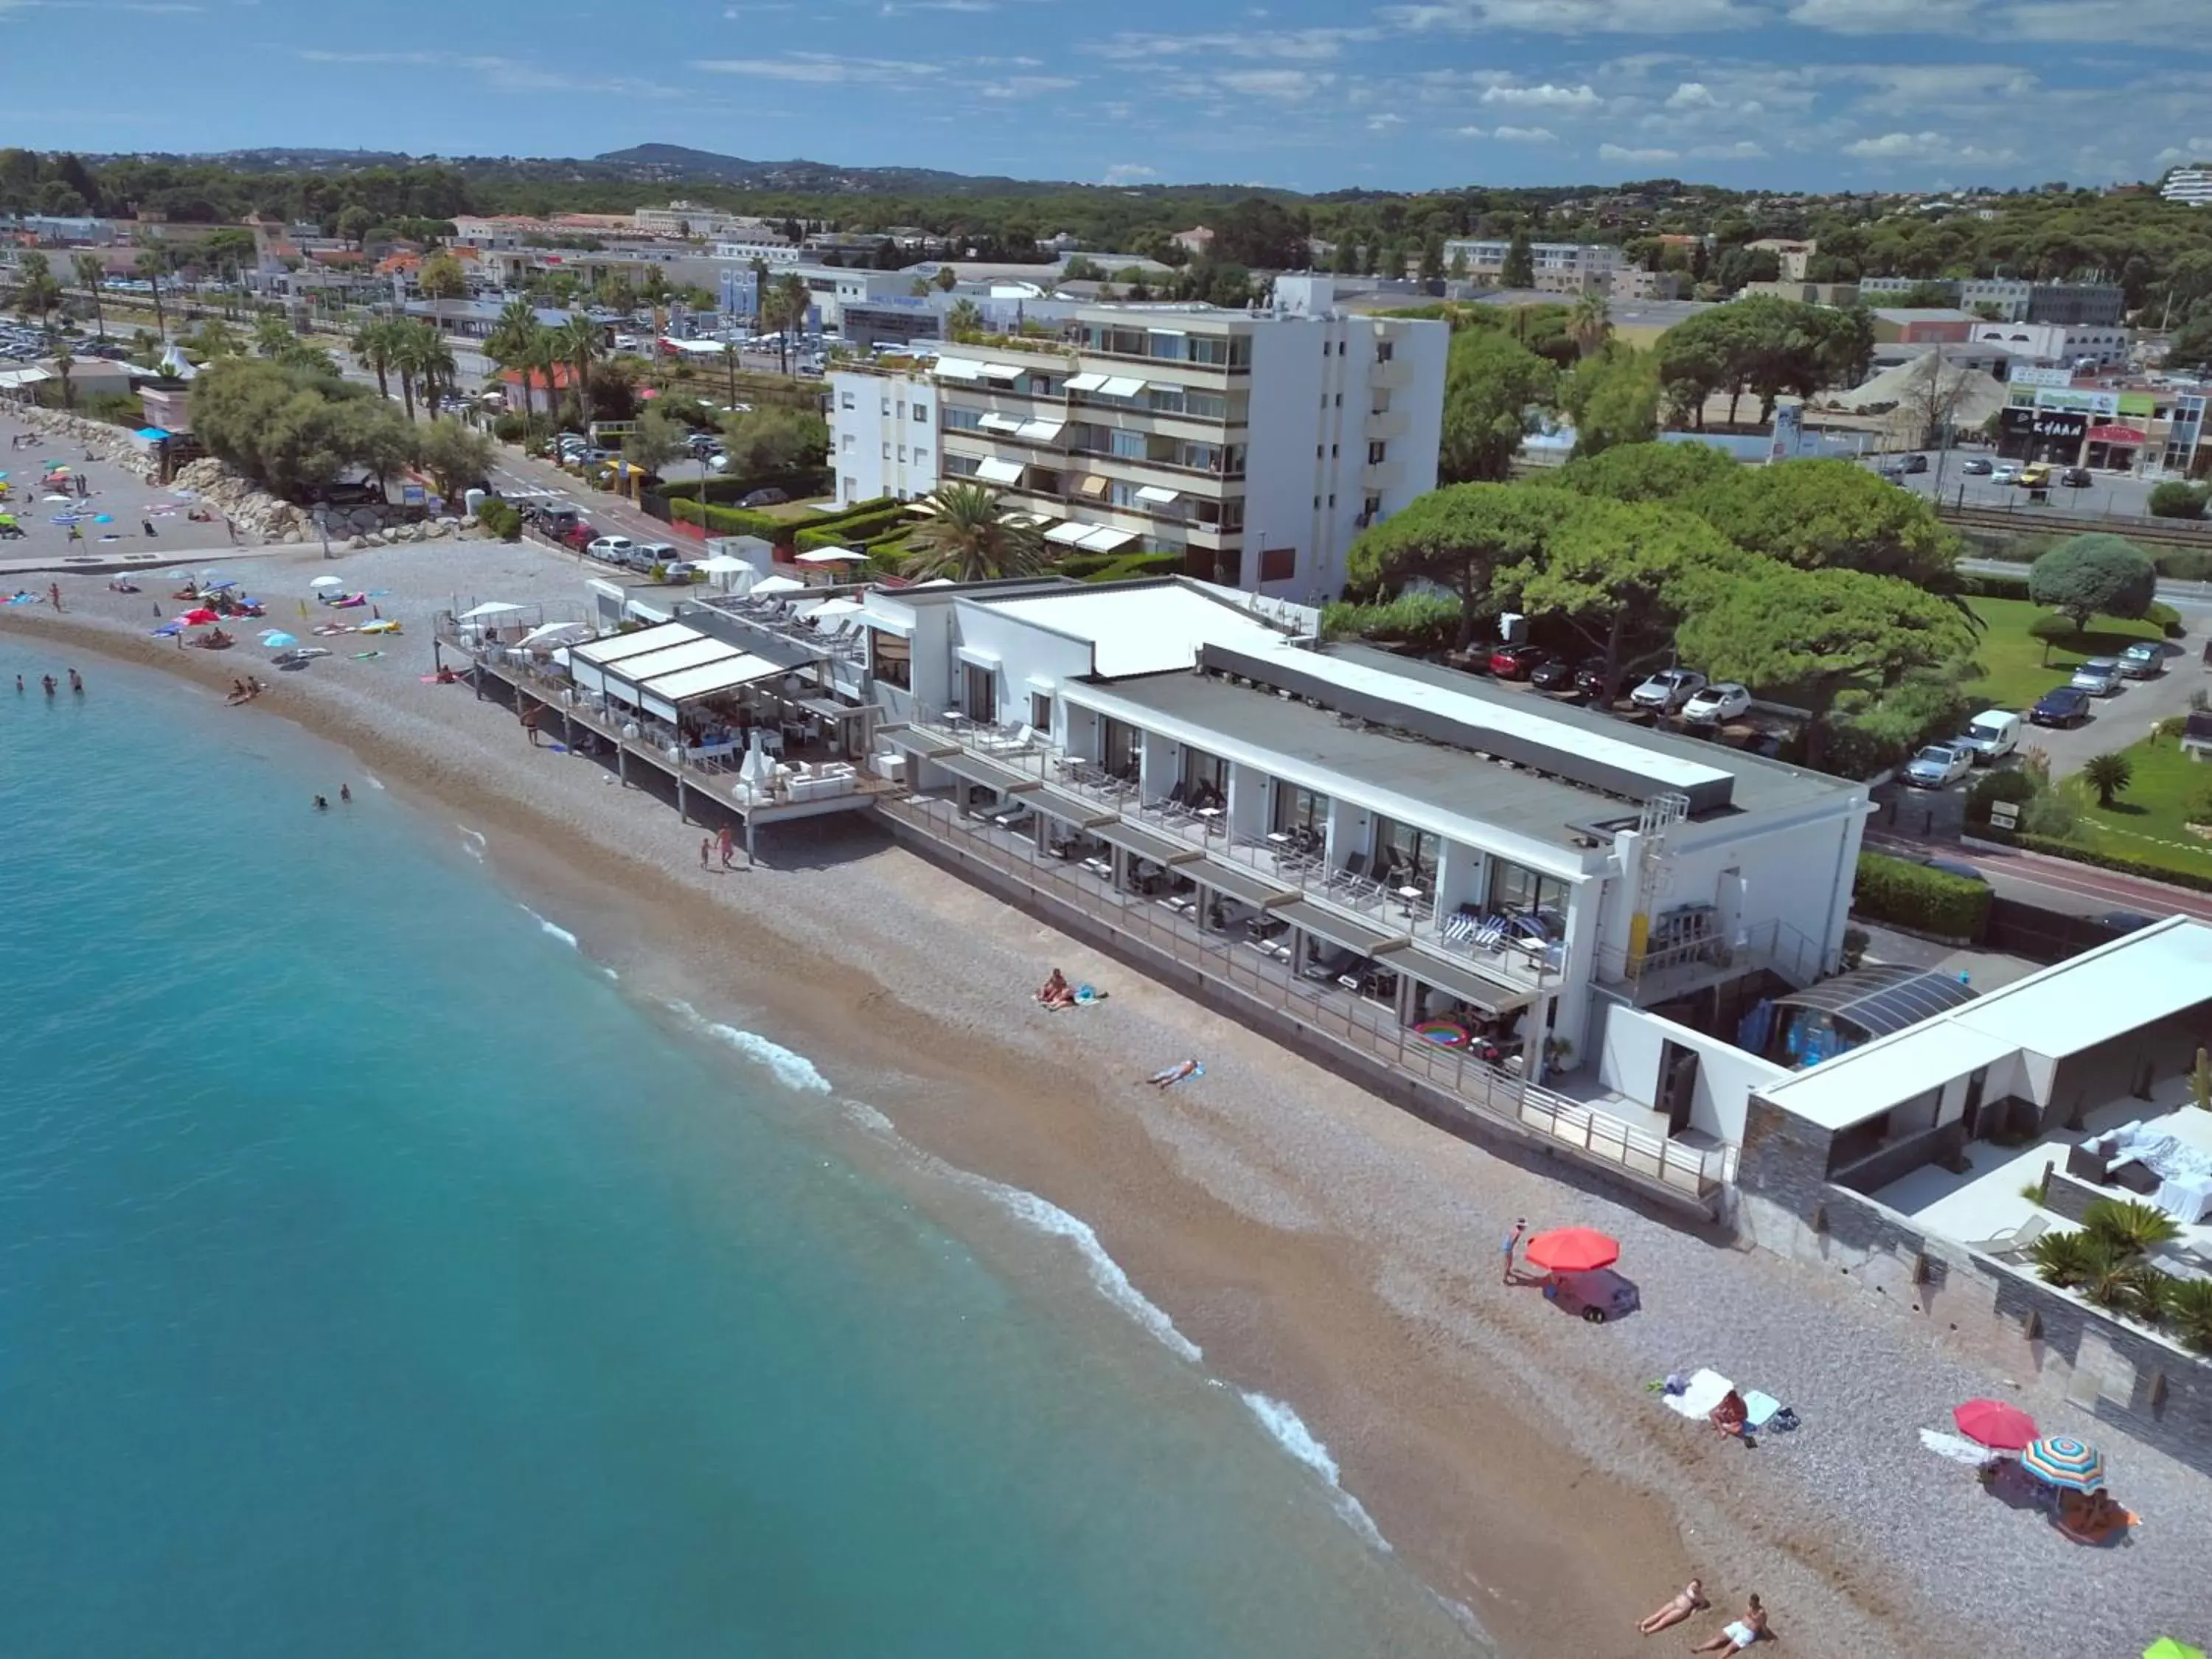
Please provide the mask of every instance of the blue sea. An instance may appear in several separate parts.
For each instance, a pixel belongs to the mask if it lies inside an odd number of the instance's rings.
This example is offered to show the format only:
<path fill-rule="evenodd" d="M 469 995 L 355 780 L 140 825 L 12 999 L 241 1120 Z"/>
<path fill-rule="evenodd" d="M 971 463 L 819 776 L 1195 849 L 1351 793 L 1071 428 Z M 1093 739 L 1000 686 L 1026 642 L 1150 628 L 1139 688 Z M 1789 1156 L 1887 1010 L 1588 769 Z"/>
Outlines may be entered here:
<path fill-rule="evenodd" d="M 1484 1650 L 1369 1528 L 1290 1410 L 1224 1386 L 1069 1217 L 1006 1189 L 935 1178 L 934 1196 L 850 1152 L 857 1120 L 897 1100 L 850 1101 L 834 1054 L 794 1054 L 729 1011 L 648 1006 L 500 884 L 497 852 L 378 787 L 339 750 L 168 680 L 83 658 L 88 693 L 46 700 L 36 682 L 65 655 L 0 638 L 0 1649 L 11 1659 L 689 1659 L 743 1655 L 877 1659 L 1480 1655 Z"/>

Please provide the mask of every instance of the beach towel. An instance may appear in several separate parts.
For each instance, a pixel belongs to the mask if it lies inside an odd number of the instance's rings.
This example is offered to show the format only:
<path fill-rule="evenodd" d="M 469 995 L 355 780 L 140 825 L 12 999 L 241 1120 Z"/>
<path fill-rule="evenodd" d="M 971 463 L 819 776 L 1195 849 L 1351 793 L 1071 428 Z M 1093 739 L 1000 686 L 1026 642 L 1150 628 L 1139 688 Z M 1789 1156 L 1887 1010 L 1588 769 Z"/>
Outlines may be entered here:
<path fill-rule="evenodd" d="M 1796 1414 L 1771 1395 L 1753 1389 L 1743 1395 L 1747 1413 L 1747 1426 L 1754 1431 L 1771 1428 L 1778 1431 L 1787 1431 L 1798 1426 Z"/>
<path fill-rule="evenodd" d="M 1699 1369 L 1687 1381 L 1680 1393 L 1663 1395 L 1662 1402 L 1668 1409 L 1693 1421 L 1705 1422 L 1734 1386 L 1729 1379 L 1708 1369 Z"/>
<path fill-rule="evenodd" d="M 1978 1467 L 1990 1461 L 1997 1455 L 1990 1449 L 1961 1437 L 1923 1427 L 1917 1431 L 1923 1448 L 1950 1461 L 1971 1467 Z"/>

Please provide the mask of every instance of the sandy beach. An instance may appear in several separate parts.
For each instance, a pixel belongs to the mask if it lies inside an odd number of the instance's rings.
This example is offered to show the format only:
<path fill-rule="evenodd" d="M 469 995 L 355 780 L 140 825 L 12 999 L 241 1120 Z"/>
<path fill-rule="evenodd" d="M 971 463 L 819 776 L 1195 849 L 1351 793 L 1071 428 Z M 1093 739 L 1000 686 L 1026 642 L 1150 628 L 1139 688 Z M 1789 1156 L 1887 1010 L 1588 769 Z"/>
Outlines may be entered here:
<path fill-rule="evenodd" d="M 313 549 L 255 561 L 249 584 L 292 631 L 312 577 L 338 573 L 407 629 L 372 662 L 336 656 L 298 674 L 271 674 L 258 647 L 206 653 L 145 636 L 171 583 L 117 596 L 96 576 L 60 576 L 68 612 L 25 605 L 0 612 L 0 635 L 85 670 L 97 696 L 101 657 L 160 669 L 217 693 L 248 671 L 273 683 L 237 720 L 289 719 L 336 741 L 429 816 L 483 836 L 492 871 L 645 997 L 742 1013 L 747 1026 L 814 1059 L 840 1092 L 880 1105 L 904 1143 L 948 1164 L 1036 1193 L 1087 1223 L 1135 1285 L 1230 1385 L 1290 1402 L 1389 1543 L 1517 1659 L 1622 1655 L 1710 1638 L 1755 1589 L 1790 1650 L 1809 1656 L 2130 1654 L 2165 1631 L 2199 1640 L 2212 1516 L 2203 1476 L 2104 1431 L 2039 1383 L 2025 1349 L 1878 1301 L 1811 1270 L 1692 1232 L 1553 1164 L 1524 1167 L 1453 1139 L 970 887 L 864 823 L 818 819 L 766 832 L 758 868 L 702 872 L 698 827 L 592 763 L 531 745 L 511 713 L 460 686 L 427 685 L 432 615 L 459 599 L 573 604 L 586 569 L 530 548 L 476 543 L 374 549 L 326 563 Z M 1922 1451 L 1914 1431 L 1948 1425 L 1951 1404 L 1979 1394 L 2019 1400 L 2054 1431 L 2093 1432 L 2113 1462 L 2116 1493 L 2148 1519 L 2124 1550 L 2088 1553 L 1979 1492 L 1969 1473 Z M 1498 1243 L 1515 1219 L 1599 1225 L 1620 1237 L 1645 1311 L 1602 1328 L 1561 1316 L 1533 1290 L 1499 1284 Z M 1805 1426 L 1749 1449 L 1660 1410 L 1646 1383 L 1707 1364 L 1796 1407 Z M 1055 1017 L 1029 997 L 1052 965 L 1112 991 L 1105 1006 Z M 1649 1641 L 1634 1624 L 1697 1573 L 1715 1609 Z M 1134 1080 L 1186 1054 L 1205 1059 L 1204 1080 L 1161 1095 Z"/>

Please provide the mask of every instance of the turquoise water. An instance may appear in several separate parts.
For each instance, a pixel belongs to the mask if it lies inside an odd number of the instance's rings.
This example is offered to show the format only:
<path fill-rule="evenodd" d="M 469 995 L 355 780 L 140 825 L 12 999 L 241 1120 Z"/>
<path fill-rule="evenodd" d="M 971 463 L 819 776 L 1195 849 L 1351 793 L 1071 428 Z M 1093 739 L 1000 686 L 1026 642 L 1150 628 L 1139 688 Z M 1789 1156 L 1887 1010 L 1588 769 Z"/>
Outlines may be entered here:
<path fill-rule="evenodd" d="M 64 658 L 0 640 L 0 849 L 9 895 L 0 939 L 0 1601 L 9 1659 L 389 1655 L 416 1659 L 605 1659 L 605 1656 L 1334 1656 L 1478 1651 L 1328 1483 L 1269 1436 L 1250 1403 L 1098 1291 L 1112 1273 L 976 1185 L 971 1230 L 841 1152 L 840 1103 L 796 1057 L 771 1068 L 682 1033 L 548 932 L 438 824 L 376 790 L 334 750 L 164 681 L 88 661 L 89 696 L 46 702 L 35 682 Z"/>

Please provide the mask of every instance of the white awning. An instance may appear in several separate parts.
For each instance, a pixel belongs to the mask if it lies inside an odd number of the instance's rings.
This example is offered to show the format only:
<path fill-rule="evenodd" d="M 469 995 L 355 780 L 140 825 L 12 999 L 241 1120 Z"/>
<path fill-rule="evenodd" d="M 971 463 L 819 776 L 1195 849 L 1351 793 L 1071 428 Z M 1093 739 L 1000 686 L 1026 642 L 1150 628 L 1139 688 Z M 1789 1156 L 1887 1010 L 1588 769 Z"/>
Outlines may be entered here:
<path fill-rule="evenodd" d="M 1008 434 L 1019 433 L 1024 423 L 1018 418 L 989 412 L 980 418 L 978 424 L 983 429 Z"/>
<path fill-rule="evenodd" d="M 795 562 L 812 565 L 832 565 L 867 562 L 867 555 L 848 548 L 832 547 L 795 555 Z"/>
<path fill-rule="evenodd" d="M 1103 395 L 1119 398 L 1132 398 L 1143 391 L 1148 383 L 1141 378 L 1115 377 L 1106 380 L 1097 390 Z"/>
<path fill-rule="evenodd" d="M 619 682 L 639 687 L 657 678 L 742 655 L 740 649 L 720 639 L 703 638 L 630 659 L 606 667 L 606 678 L 611 684 Z"/>
<path fill-rule="evenodd" d="M 981 366 L 981 372 L 983 377 L 994 380 L 1012 380 L 1018 378 L 1024 371 L 1020 365 L 1000 362 L 988 362 Z"/>
<path fill-rule="evenodd" d="M 910 638 L 914 631 L 914 623 L 910 621 L 891 617 L 873 611 L 864 611 L 860 618 L 862 624 L 870 629 L 888 633 L 902 638 Z M 920 584 L 926 586 L 936 584 Z"/>
<path fill-rule="evenodd" d="M 1065 423 L 1060 421 L 1040 419 L 1034 419 L 1020 423 L 1015 435 L 1027 441 L 1043 443 L 1048 443 L 1056 441 Z"/>
<path fill-rule="evenodd" d="M 1149 503 L 1164 505 L 1180 500 L 1180 491 L 1162 487 L 1147 485 L 1139 488 L 1135 493 L 1138 500 Z"/>
<path fill-rule="evenodd" d="M 937 378 L 970 381 L 980 379 L 982 373 L 982 367 L 971 360 L 954 358 L 939 358 L 933 366 L 933 372 Z"/>
<path fill-rule="evenodd" d="M 1093 531 L 1084 538 L 1079 544 L 1083 550 L 1098 552 L 1113 551 L 1137 538 L 1137 532 L 1106 527 L 1103 527 Z"/>
<path fill-rule="evenodd" d="M 790 577 L 780 574 L 770 574 L 756 583 L 751 591 L 752 597 L 771 596 L 803 591 L 806 585 Z"/>
<path fill-rule="evenodd" d="M 1097 527 L 1073 521 L 1068 521 L 1044 532 L 1044 539 L 1051 543 L 1071 545 L 1079 543 Z"/>
<path fill-rule="evenodd" d="M 683 624 L 672 624 L 619 634 L 577 647 L 573 653 L 575 659 L 597 664 L 609 663 L 702 639 L 702 633 Z"/>
<path fill-rule="evenodd" d="M 988 457 L 979 463 L 976 476 L 994 483 L 1009 484 L 1019 482 L 1024 470 L 1020 464 Z"/>
<path fill-rule="evenodd" d="M 1109 377 L 1103 374 L 1093 373 L 1083 373 L 1072 377 L 1066 383 L 1067 390 L 1076 392 L 1090 392 L 1097 390 L 1105 384 Z"/>
<path fill-rule="evenodd" d="M 738 688 L 787 672 L 787 666 L 756 655 L 743 654 L 659 678 L 642 688 L 641 704 L 648 711 L 672 721 L 678 719 L 679 705 Z"/>
<path fill-rule="evenodd" d="M 482 603 L 460 615 L 456 620 L 479 620 L 520 612 L 528 608 L 521 605 L 495 601 Z"/>

